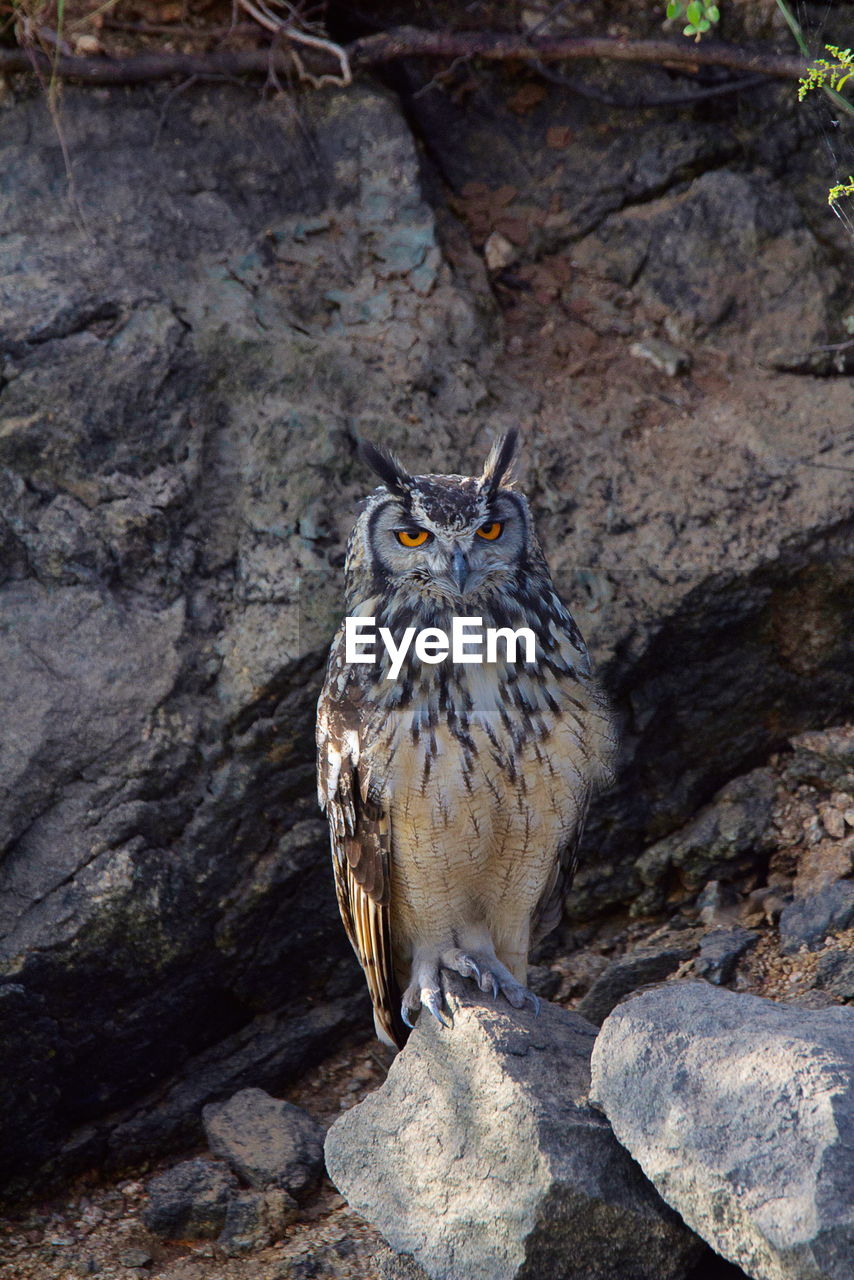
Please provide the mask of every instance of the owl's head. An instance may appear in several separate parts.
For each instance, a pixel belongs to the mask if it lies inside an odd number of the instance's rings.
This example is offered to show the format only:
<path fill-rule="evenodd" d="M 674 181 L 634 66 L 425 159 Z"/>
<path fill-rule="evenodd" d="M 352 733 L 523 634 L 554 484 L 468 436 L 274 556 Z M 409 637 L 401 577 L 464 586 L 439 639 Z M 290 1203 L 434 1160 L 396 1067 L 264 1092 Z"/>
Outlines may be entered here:
<path fill-rule="evenodd" d="M 403 588 L 424 602 L 459 610 L 497 591 L 507 591 L 523 571 L 534 545 L 530 514 L 525 499 L 509 487 L 509 475 L 518 450 L 518 432 L 512 429 L 495 443 L 479 476 L 435 475 L 410 475 L 391 453 L 364 441 L 359 450 L 361 458 L 381 479 L 384 485 L 372 494 L 356 526 L 348 552 L 348 582 L 351 598 Z"/>

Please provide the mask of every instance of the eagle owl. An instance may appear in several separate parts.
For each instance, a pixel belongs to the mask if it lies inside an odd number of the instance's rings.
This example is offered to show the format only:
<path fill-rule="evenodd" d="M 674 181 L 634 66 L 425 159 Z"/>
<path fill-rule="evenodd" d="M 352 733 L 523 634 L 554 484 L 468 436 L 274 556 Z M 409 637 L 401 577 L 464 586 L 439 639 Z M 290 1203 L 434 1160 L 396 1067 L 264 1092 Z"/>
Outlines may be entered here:
<path fill-rule="evenodd" d="M 518 1008 L 537 999 L 526 989 L 528 949 L 558 923 L 591 790 L 607 777 L 615 741 L 605 699 L 591 676 L 586 645 L 555 589 L 525 499 L 508 480 L 519 440 L 514 430 L 495 443 L 480 476 L 410 475 L 390 453 L 362 443 L 360 456 L 384 481 L 364 502 L 346 549 L 347 613 L 386 628 L 398 647 L 407 628 L 437 628 L 451 635 L 454 618 L 481 618 L 483 628 L 531 628 L 537 641 L 534 656 L 495 645 L 487 662 L 420 659 L 410 644 L 401 666 L 377 640 L 373 661 L 348 661 L 344 625 L 334 639 L 318 710 L 319 799 L 328 816 L 338 903 L 346 930 L 367 978 L 379 1038 L 400 1048 L 422 1005 L 444 1023 L 440 970 L 451 969 Z"/>

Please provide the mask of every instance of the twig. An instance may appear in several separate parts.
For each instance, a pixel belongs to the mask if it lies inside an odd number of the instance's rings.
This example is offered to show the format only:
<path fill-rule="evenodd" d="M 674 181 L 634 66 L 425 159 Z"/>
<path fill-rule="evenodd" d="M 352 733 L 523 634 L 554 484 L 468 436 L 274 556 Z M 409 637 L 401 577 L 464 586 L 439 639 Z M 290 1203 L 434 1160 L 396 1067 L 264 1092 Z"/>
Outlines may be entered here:
<path fill-rule="evenodd" d="M 314 79 L 341 83 L 357 69 L 367 69 L 404 58 L 425 57 L 449 60 L 473 56 L 494 61 L 515 61 L 530 64 L 601 59 L 695 69 L 701 66 L 718 66 L 772 78 L 796 80 L 806 73 L 808 61 L 718 43 L 680 44 L 664 40 L 631 40 L 603 37 L 534 38 L 484 32 L 438 32 L 406 27 L 360 39 L 344 47 L 301 32 L 298 40 L 292 27 L 279 25 L 278 32 L 306 48 L 299 61 Z M 292 48 L 275 51 L 265 49 L 200 53 L 148 53 L 122 58 L 59 55 L 55 60 L 34 50 L 0 48 L 0 74 L 38 69 L 45 73 L 89 83 L 117 85 L 195 76 L 200 78 L 267 74 L 271 67 L 284 73 L 296 70 Z M 338 74 L 330 72 L 330 57 L 338 63 Z"/>
<path fill-rule="evenodd" d="M 292 9 L 290 22 L 283 20 L 270 10 L 264 0 L 238 0 L 239 5 L 262 26 L 273 33 L 285 37 L 292 43 L 332 55 L 338 62 L 340 71 L 336 74 L 323 74 L 315 75 L 309 71 L 298 51 L 292 47 L 290 51 L 300 79 L 309 82 L 314 89 L 329 85 L 347 88 L 353 81 L 347 52 L 339 45 L 325 37 L 313 35 L 295 24 L 295 15 Z"/>

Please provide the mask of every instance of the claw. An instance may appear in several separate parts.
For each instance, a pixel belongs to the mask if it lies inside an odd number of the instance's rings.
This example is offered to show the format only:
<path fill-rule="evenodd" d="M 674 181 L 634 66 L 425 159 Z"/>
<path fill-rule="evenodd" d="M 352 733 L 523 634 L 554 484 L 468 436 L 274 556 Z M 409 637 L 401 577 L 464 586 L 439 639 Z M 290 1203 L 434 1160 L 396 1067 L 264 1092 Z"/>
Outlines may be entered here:
<path fill-rule="evenodd" d="M 527 991 L 526 993 L 531 1002 L 533 1008 L 534 1016 L 539 1017 L 541 1006 L 539 998 L 531 991 Z"/>
<path fill-rule="evenodd" d="M 495 1000 L 498 997 L 500 992 L 500 986 L 496 976 L 490 973 L 489 976 L 491 980 L 492 991 L 492 995 Z"/>
<path fill-rule="evenodd" d="M 403 1002 L 401 1005 L 401 1017 L 406 1026 L 414 1030 L 414 1024 L 411 1020 L 408 1011 L 407 1005 Z"/>
<path fill-rule="evenodd" d="M 441 1007 L 441 1000 L 440 993 L 428 990 L 422 992 L 422 1005 L 427 1007 L 435 1019 L 443 1026 L 447 1028 L 451 1027 L 451 1023 L 446 1017 Z"/>

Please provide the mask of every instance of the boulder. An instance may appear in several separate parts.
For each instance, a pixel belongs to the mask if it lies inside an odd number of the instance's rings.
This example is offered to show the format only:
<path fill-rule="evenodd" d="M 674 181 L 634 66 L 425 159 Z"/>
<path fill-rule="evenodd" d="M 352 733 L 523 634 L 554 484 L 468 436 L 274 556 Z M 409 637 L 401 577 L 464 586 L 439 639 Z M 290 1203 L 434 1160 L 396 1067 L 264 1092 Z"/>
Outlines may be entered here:
<path fill-rule="evenodd" d="M 615 1009 L 603 1026 L 593 1051 L 591 1097 L 607 1116 L 617 1137 L 684 1221 L 716 1250 L 756 1280 L 849 1280 L 854 1252 L 854 1202 L 851 1195 L 851 1152 L 854 1135 L 854 1010 L 837 1006 L 808 1011 L 698 982 L 677 981 L 639 994 Z"/>
<path fill-rule="evenodd" d="M 203 1123 L 209 1146 L 214 1155 L 225 1160 L 235 1172 L 256 1189 L 275 1187 L 297 1196 L 314 1186 L 322 1175 L 324 1128 L 302 1108 L 272 1097 L 259 1088 L 247 1088 L 222 1103 L 210 1104 L 203 1109 Z"/>
<path fill-rule="evenodd" d="M 168 1240 L 187 1239 L 215 1239 L 224 1228 L 231 1199 L 238 1187 L 237 1179 L 223 1162 L 198 1158 L 182 1162 L 150 1179 L 147 1185 L 148 1201 L 142 1213 L 143 1222 L 152 1233 Z"/>
<path fill-rule="evenodd" d="M 445 1029 L 423 1015 L 381 1088 L 339 1118 L 328 1132 L 325 1149 L 328 1173 L 352 1207 L 380 1230 L 396 1252 L 408 1255 L 434 1280 L 506 1280 L 532 1276 L 542 1280 L 615 1280 L 628 1276 L 649 1280 L 684 1277 L 702 1246 L 662 1202 L 587 1101 L 589 1061 L 596 1028 L 579 1016 L 544 1002 L 539 1016 L 496 1002 L 479 1001 L 458 979 L 450 979 L 448 1001 L 454 1025 Z"/>
<path fill-rule="evenodd" d="M 67 200 L 53 121 L 42 94 L 0 102 L 0 170 L 12 180 L 0 192 L 0 706 L 13 731 L 0 744 L 0 970 L 5 1025 L 0 1057 L 0 1109 L 6 1116 L 0 1180 L 22 1191 L 39 1168 L 57 1174 L 128 1155 L 113 1129 L 132 1130 L 133 1159 L 200 1138 L 200 1104 L 254 1078 L 280 1087 L 366 1018 L 362 980 L 337 915 L 325 823 L 317 811 L 313 760 L 316 697 L 339 599 L 343 527 L 367 481 L 353 470 L 353 432 L 388 432 L 408 395 L 433 403 L 436 417 L 470 411 L 481 392 L 474 370 L 481 346 L 468 296 L 441 263 L 431 211 L 421 197 L 415 144 L 393 99 L 368 86 L 276 106 L 229 87 L 156 101 L 143 91 L 64 94 L 62 129 L 75 160 L 75 196 Z M 443 396 L 431 370 L 453 369 Z M 265 1018 L 275 1020 L 277 1049 L 263 1032 Z M 437 453 L 448 449 L 449 432 L 438 430 Z M 238 1061 L 222 1062 L 239 1038 Z"/>
<path fill-rule="evenodd" d="M 797 898 L 782 911 L 779 923 L 782 951 L 787 954 L 797 952 L 802 946 L 811 951 L 819 950 L 830 935 L 846 929 L 854 922 L 854 880 L 840 880 L 824 886 L 816 892 Z"/>

